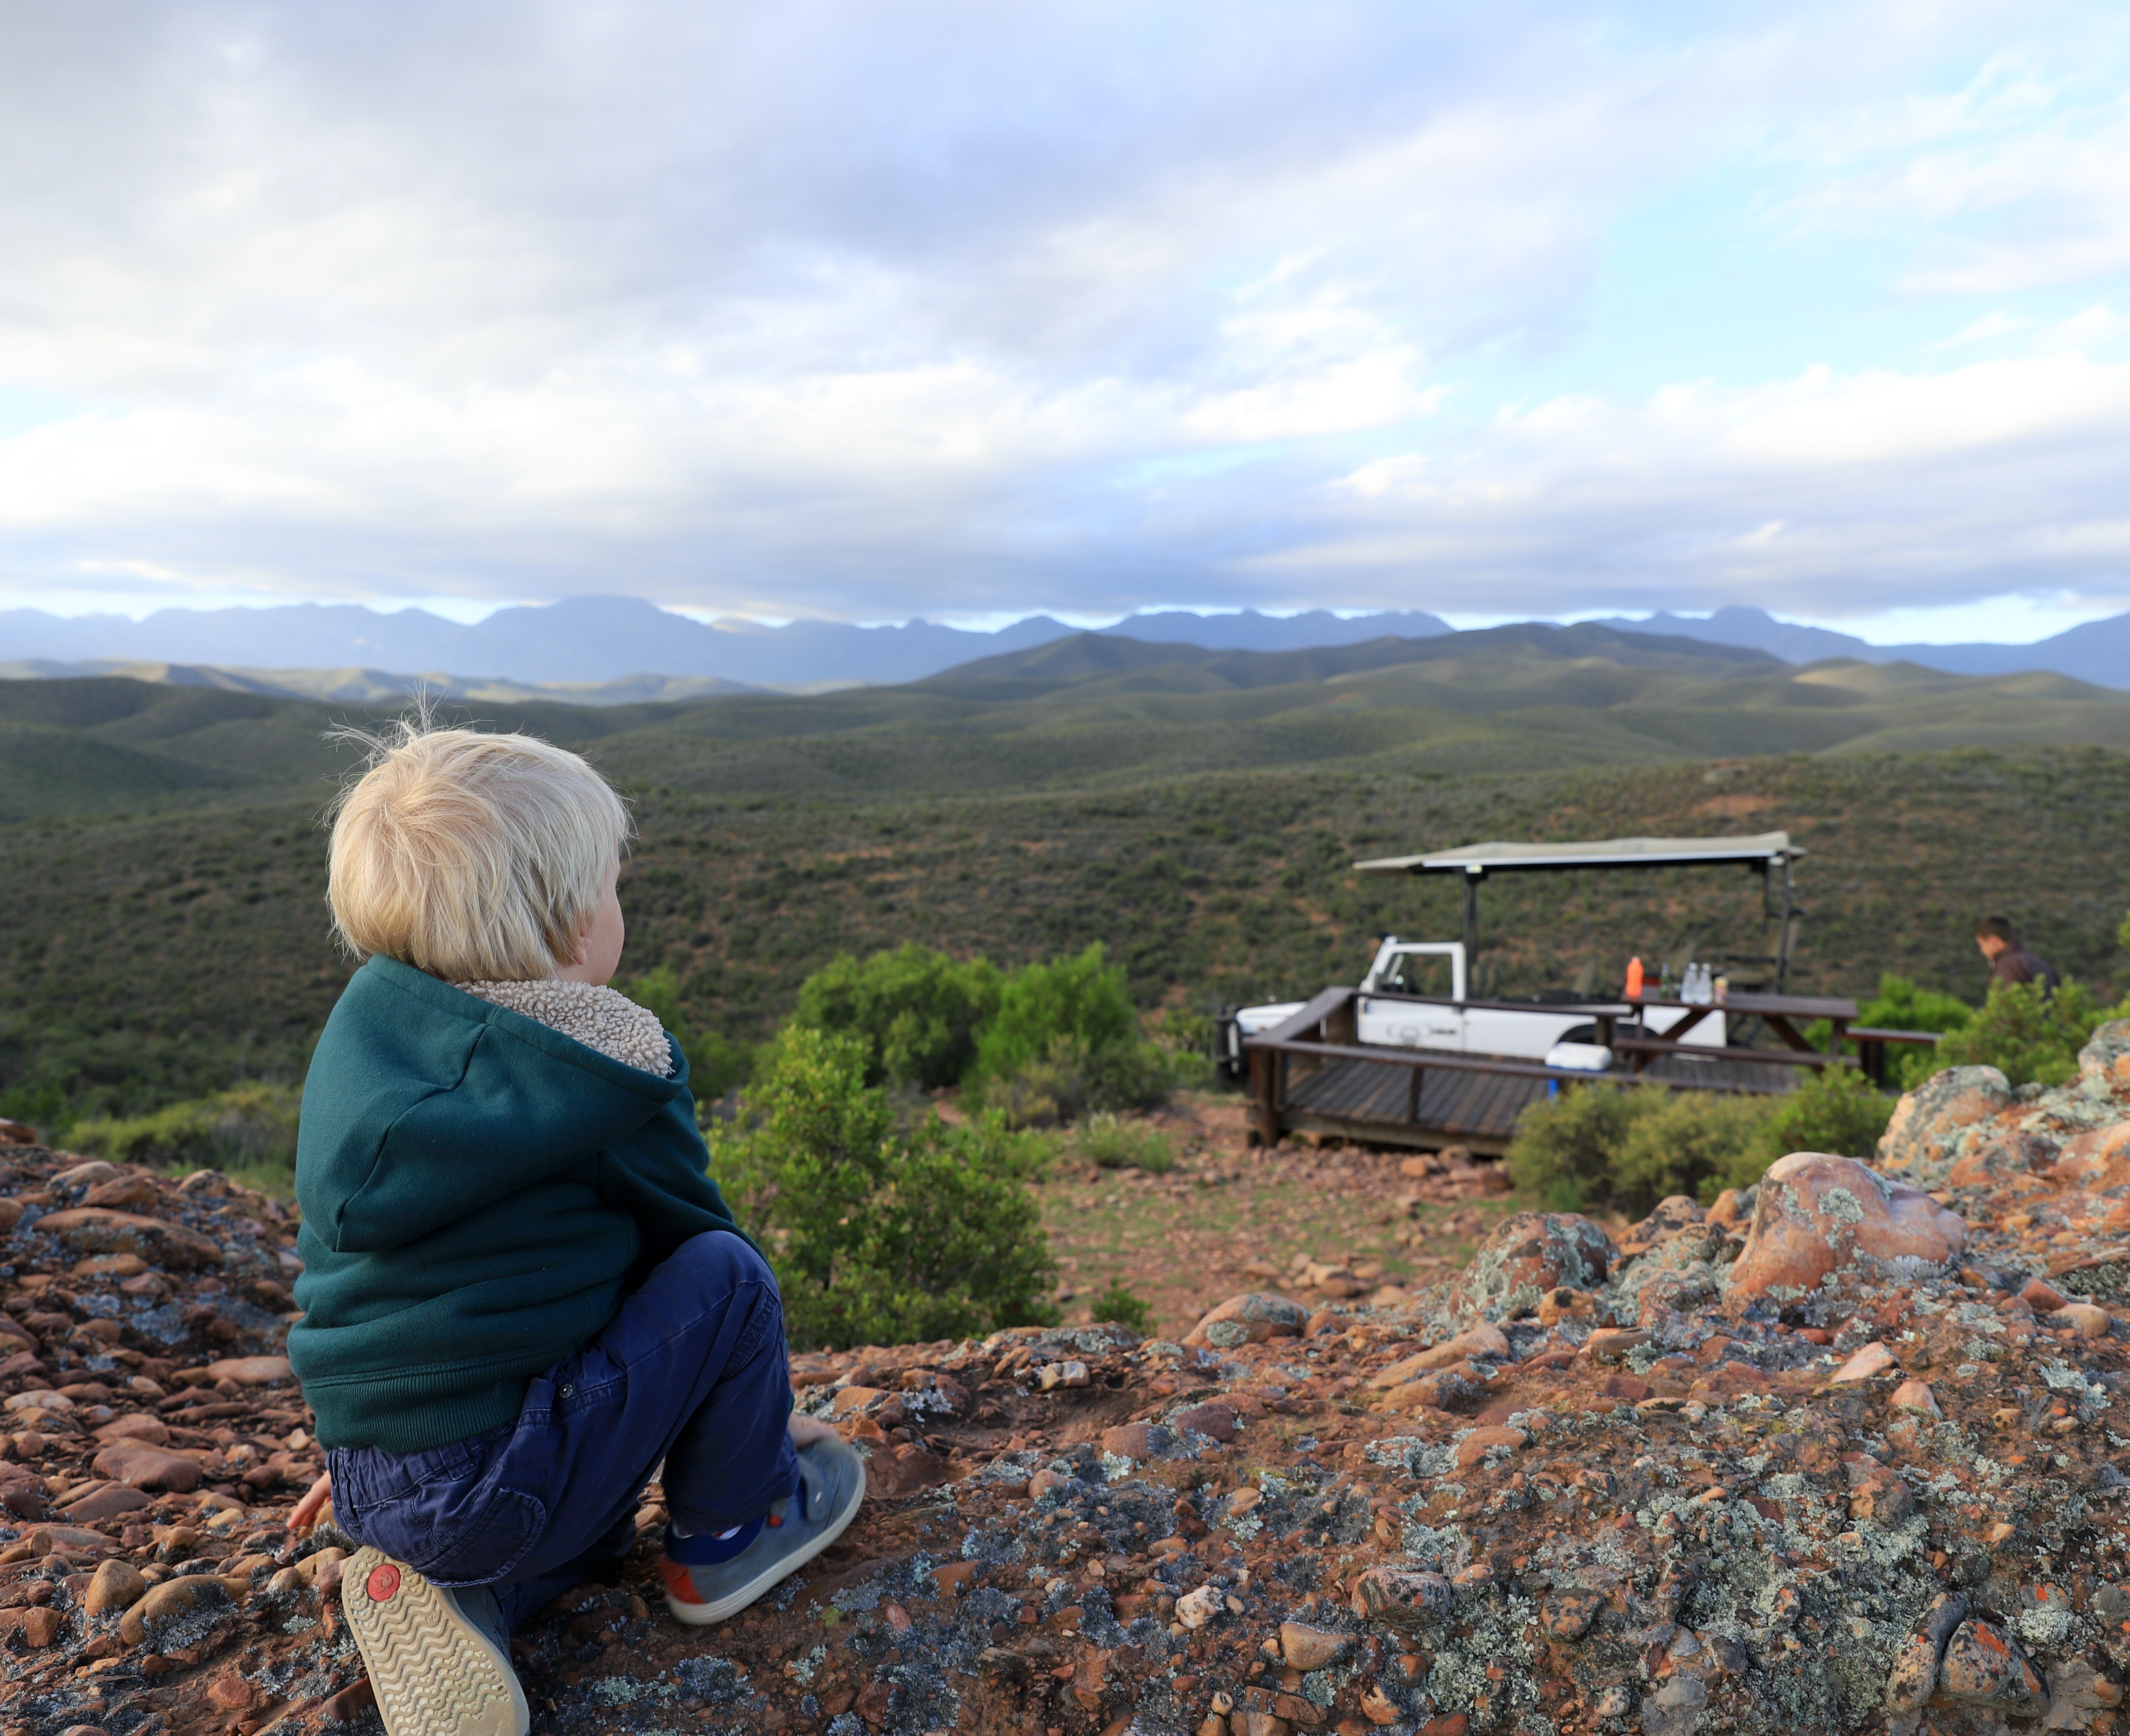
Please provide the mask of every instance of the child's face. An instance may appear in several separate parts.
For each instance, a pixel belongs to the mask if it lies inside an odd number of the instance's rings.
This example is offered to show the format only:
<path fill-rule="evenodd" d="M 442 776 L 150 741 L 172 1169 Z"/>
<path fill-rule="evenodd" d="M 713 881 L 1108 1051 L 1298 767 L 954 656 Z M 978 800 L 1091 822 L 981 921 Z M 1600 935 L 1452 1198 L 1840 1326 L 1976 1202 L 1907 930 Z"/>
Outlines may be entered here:
<path fill-rule="evenodd" d="M 600 895 L 592 911 L 589 926 L 581 937 L 578 960 L 561 965 L 556 972 L 559 978 L 599 985 L 607 984 L 618 967 L 625 941 L 625 926 L 617 895 L 618 861 L 607 872 Z"/>

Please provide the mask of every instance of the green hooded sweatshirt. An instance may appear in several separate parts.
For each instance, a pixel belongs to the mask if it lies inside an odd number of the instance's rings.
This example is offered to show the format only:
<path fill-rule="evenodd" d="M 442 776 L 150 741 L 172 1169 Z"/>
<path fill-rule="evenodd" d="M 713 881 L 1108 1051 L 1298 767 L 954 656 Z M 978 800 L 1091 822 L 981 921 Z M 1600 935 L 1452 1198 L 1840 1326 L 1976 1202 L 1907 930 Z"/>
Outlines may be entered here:
<path fill-rule="evenodd" d="M 707 1230 L 740 1233 L 707 1168 L 683 1056 L 674 1044 L 675 1076 L 657 1077 L 403 964 L 380 956 L 358 970 L 331 1015 L 310 1066 L 302 1104 L 296 1183 L 303 1214 L 296 1300 L 304 1315 L 290 1330 L 288 1351 L 324 1445 L 411 1452 L 467 1438 L 515 1419 L 530 1377 L 580 1348 L 613 1318 L 627 1293 L 685 1241 Z"/>

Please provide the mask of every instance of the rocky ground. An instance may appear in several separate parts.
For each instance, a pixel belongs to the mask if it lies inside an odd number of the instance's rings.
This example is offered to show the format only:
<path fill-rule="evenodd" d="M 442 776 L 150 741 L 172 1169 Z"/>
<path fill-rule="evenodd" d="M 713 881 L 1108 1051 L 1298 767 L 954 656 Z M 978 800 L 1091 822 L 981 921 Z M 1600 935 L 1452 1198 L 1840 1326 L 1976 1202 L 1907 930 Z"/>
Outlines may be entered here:
<path fill-rule="evenodd" d="M 1036 1186 L 1046 1232 L 1060 1269 L 1059 1301 L 1066 1319 L 1088 1319 L 1090 1302 L 1109 1282 L 1120 1282 L 1149 1304 L 1157 1335 L 1182 1338 L 1211 1304 L 1253 1284 L 1273 1283 L 1339 1300 L 1445 1276 L 1445 1266 L 1462 1266 L 1477 1242 L 1508 1209 L 1508 1181 L 1496 1163 L 1476 1163 L 1459 1147 L 1440 1157 L 1332 1143 L 1322 1147 L 1292 1140 L 1271 1151 L 1252 1150 L 1245 1104 L 1236 1093 L 1189 1093 L 1136 1121 L 1162 1133 L 1177 1156 L 1167 1173 L 1097 1168 L 1067 1141 Z M 1349 1276 L 1314 1286 L 1304 1282 L 1311 1267 Z"/>
<path fill-rule="evenodd" d="M 1944 1074 L 1905 1103 L 1874 1166 L 1800 1154 L 1708 1211 L 1675 1200 L 1621 1235 L 1570 1214 L 1510 1216 L 1460 1271 L 1403 1291 L 1316 1261 L 1308 1302 L 1262 1283 L 1170 1340 L 1084 1326 L 795 1359 L 798 1398 L 868 1450 L 872 1493 L 841 1546 L 753 1612 L 711 1633 L 679 1629 L 657 1606 L 657 1490 L 647 1491 L 641 1547 L 618 1585 L 579 1587 L 515 1642 L 538 1731 L 664 1730 L 1276 1736 L 1293 1733 L 1988 1731 L 2113 1729 L 2130 1661 L 2130 1024 L 2103 1028 L 2070 1085 L 2012 1092 L 1988 1069 Z M 342 1538 L 289 1538 L 284 1517 L 318 1461 L 280 1349 L 294 1236 L 283 1208 L 206 1173 L 177 1183 L 25 1146 L 0 1149 L 0 1736 L 376 1727 L 339 1606 Z"/>

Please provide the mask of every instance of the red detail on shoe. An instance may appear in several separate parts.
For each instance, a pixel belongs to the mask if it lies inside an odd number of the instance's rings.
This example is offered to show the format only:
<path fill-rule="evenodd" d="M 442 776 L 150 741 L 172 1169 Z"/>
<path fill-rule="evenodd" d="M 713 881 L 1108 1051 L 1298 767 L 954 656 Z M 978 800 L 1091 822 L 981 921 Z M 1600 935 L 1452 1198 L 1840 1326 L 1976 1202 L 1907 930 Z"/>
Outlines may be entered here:
<path fill-rule="evenodd" d="M 659 1569 L 668 1594 L 679 1602 L 690 1605 L 700 1605 L 705 1601 L 696 1591 L 691 1575 L 687 1567 L 662 1556 L 659 1563 Z"/>
<path fill-rule="evenodd" d="M 365 1589 L 370 1601 L 380 1604 L 389 1600 L 400 1587 L 401 1576 L 398 1568 L 389 1563 L 382 1563 L 372 1570 L 366 1581 Z"/>
<path fill-rule="evenodd" d="M 772 1513 L 766 1517 L 765 1524 L 771 1529 L 780 1528 L 784 1522 L 781 1515 Z"/>

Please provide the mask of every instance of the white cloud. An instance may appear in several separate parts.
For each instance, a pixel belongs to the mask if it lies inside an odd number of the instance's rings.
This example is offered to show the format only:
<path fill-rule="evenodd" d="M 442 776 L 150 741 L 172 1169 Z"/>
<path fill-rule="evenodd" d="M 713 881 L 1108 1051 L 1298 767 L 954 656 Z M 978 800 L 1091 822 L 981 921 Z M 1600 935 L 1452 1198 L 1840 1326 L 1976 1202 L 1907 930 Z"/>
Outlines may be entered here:
<path fill-rule="evenodd" d="M 1582 398 L 1503 414 L 1454 466 L 1416 454 L 1372 460 L 1326 489 L 1316 541 L 1271 557 L 1282 565 L 1337 569 L 1343 584 L 1381 603 L 1412 594 L 1412 574 L 1448 570 L 1513 591 L 1527 608 L 1553 613 L 1615 606 L 1692 608 L 1742 602 L 1828 620 L 1871 611 L 1892 596 L 1950 606 L 2017 590 L 2065 587 L 2130 607 L 2130 535 L 2111 479 L 2130 469 L 2130 368 L 2062 352 L 1917 374 L 1812 371 L 1760 390 L 1679 389 L 1636 405 Z"/>
<path fill-rule="evenodd" d="M 2121 382 L 2095 355 L 2120 328 L 2104 288 L 2088 314 L 2038 319 L 2004 297 L 1960 341 L 2036 331 L 2034 355 L 1931 374 L 1900 361 L 1789 379 L 1617 385 L 1592 312 L 1617 226 L 1655 195 L 1719 161 L 1809 184 L 1780 207 L 1793 230 L 2030 220 L 2052 175 L 2068 176 L 2041 241 L 1965 231 L 1908 275 L 1992 273 L 1996 255 L 2113 258 L 2123 111 L 2017 55 L 1949 94 L 1910 94 L 1926 69 L 2013 21 L 2040 34 L 2066 15 L 2053 3 L 1813 4 L 1726 26 L 1655 32 L 1641 15 L 1550 0 L 1462 12 L 1362 2 L 996 8 L 972 2 L 534 4 L 329 8 L 187 0 L 148 12 L 88 0 L 0 19 L 0 594 L 133 587 L 211 594 L 528 598 L 609 589 L 703 609 L 888 617 L 1143 603 L 1425 603 L 1475 580 L 1534 610 L 1598 575 L 1663 598 L 1777 570 L 1838 589 L 1860 571 L 1889 588 L 2028 561 L 2084 574 L 2105 562 L 2089 454 L 2116 454 Z M 1543 385 L 1504 411 L 1471 382 L 1507 356 Z M 1873 510 L 1882 483 L 1956 497 L 1942 532 L 1922 509 Z M 1606 389 L 1545 373 L 1590 363 Z"/>
<path fill-rule="evenodd" d="M 1996 309 L 1968 323 L 1952 336 L 1931 346 L 1936 350 L 1945 350 L 2008 336 L 2029 329 L 2032 322 L 2025 317 L 1999 309 Z"/>
<path fill-rule="evenodd" d="M 2130 271 L 2130 104 L 2118 73 L 2127 35 L 2120 20 L 2102 17 L 2085 55 L 2069 55 L 2046 74 L 2023 55 L 1998 55 L 1959 91 L 1886 99 L 1802 132 L 1789 152 L 1812 173 L 1808 185 L 1781 203 L 1784 220 L 1798 229 L 1877 237 L 1905 230 L 1916 236 L 1920 255 L 1900 281 L 1908 291 L 1932 296 L 1997 296 L 2104 281 Z"/>

